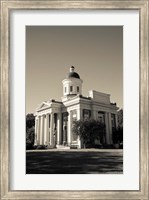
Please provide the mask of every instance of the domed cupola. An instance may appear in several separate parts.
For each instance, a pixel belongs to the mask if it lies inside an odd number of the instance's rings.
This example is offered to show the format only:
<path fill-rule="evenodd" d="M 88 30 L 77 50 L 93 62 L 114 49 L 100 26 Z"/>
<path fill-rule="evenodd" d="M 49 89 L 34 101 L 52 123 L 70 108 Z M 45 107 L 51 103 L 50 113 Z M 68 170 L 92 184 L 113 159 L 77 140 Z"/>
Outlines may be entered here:
<path fill-rule="evenodd" d="M 65 79 L 62 81 L 63 85 L 63 97 L 70 96 L 68 97 L 80 94 L 81 96 L 82 92 L 82 85 L 83 81 L 80 78 L 79 74 L 75 72 L 75 70 L 74 66 L 71 66 L 70 69 L 69 73 L 67 74 L 66 79 Z"/>
<path fill-rule="evenodd" d="M 70 68 L 70 72 L 68 73 L 67 78 L 76 78 L 80 79 L 80 78 L 79 74 L 74 71 L 75 67 L 74 69 L 74 66 L 71 66 Z"/>

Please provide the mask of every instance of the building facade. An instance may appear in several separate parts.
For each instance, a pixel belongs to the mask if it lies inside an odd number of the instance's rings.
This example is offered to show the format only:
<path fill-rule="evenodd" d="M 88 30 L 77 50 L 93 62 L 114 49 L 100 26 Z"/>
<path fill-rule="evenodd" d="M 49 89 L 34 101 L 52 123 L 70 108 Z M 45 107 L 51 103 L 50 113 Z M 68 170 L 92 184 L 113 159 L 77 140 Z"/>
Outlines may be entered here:
<path fill-rule="evenodd" d="M 93 119 L 98 120 L 104 123 L 106 128 L 105 143 L 108 144 L 112 144 L 112 130 L 118 126 L 117 113 L 118 108 L 115 103 L 110 103 L 110 95 L 92 90 L 88 92 L 90 93 L 88 97 L 84 97 L 82 94 L 82 85 L 83 81 L 80 77 L 79 74 L 74 71 L 74 67 L 72 66 L 66 78 L 62 81 L 63 87 L 63 94 L 62 101 L 51 100 L 46 102 L 42 102 L 42 103 L 37 109 L 35 113 L 35 145 L 47 145 L 52 148 L 62 146 L 66 146 L 70 147 L 74 145 L 78 147 L 78 148 L 82 148 L 82 144 L 81 139 L 76 134 L 72 132 L 73 121 L 83 119 L 81 120 Z"/>

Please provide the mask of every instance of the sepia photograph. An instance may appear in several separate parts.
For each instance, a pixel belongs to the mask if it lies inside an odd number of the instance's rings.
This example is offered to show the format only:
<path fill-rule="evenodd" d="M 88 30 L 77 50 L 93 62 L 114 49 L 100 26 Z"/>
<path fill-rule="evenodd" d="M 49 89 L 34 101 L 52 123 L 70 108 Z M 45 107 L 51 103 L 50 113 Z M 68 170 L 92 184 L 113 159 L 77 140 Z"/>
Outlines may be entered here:
<path fill-rule="evenodd" d="M 26 78 L 25 82 L 26 104 L 26 174 L 123 174 L 123 26 L 26 26 Z"/>
<path fill-rule="evenodd" d="M 148 1 L 118 0 L 103 1 L 81 0 L 74 1 L 70 0 L 59 1 L 55 0 L 43 0 L 38 2 L 30 0 L 15 1 L 1 0 L 1 26 L 1 121 L 0 125 L 1 133 L 1 194 L 0 199 L 67 199 L 83 200 L 88 199 L 138 199 L 143 200 L 148 198 L 148 155 L 149 151 L 148 130 L 148 93 L 148 32 Z"/>

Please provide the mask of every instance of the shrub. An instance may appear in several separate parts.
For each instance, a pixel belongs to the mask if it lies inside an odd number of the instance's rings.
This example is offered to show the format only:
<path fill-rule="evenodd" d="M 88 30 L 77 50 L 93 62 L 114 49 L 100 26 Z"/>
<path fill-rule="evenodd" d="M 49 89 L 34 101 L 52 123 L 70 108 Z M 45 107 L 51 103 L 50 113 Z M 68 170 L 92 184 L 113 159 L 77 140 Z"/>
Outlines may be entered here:
<path fill-rule="evenodd" d="M 37 144 L 36 149 L 47 149 L 47 146 L 45 145 L 38 145 Z"/>
<path fill-rule="evenodd" d="M 116 128 L 118 129 L 113 130 L 112 139 L 114 144 L 123 143 L 123 128 L 121 127 Z"/>
<path fill-rule="evenodd" d="M 30 127 L 32 128 L 27 128 L 26 133 L 26 149 L 33 149 L 35 134 L 35 132 L 34 127 Z"/>

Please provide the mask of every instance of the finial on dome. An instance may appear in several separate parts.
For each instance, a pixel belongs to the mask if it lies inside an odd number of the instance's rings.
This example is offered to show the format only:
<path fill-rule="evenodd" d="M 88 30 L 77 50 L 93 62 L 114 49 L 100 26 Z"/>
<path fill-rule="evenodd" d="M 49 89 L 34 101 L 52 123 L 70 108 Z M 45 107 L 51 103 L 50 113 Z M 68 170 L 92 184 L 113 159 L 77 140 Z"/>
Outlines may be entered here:
<path fill-rule="evenodd" d="M 70 67 L 70 72 L 74 72 L 75 67 L 73 66 Z"/>
<path fill-rule="evenodd" d="M 71 66 L 70 69 L 69 73 L 67 74 L 67 78 L 76 78 L 80 79 L 80 78 L 79 74 L 74 71 L 75 67 L 73 66 Z"/>

